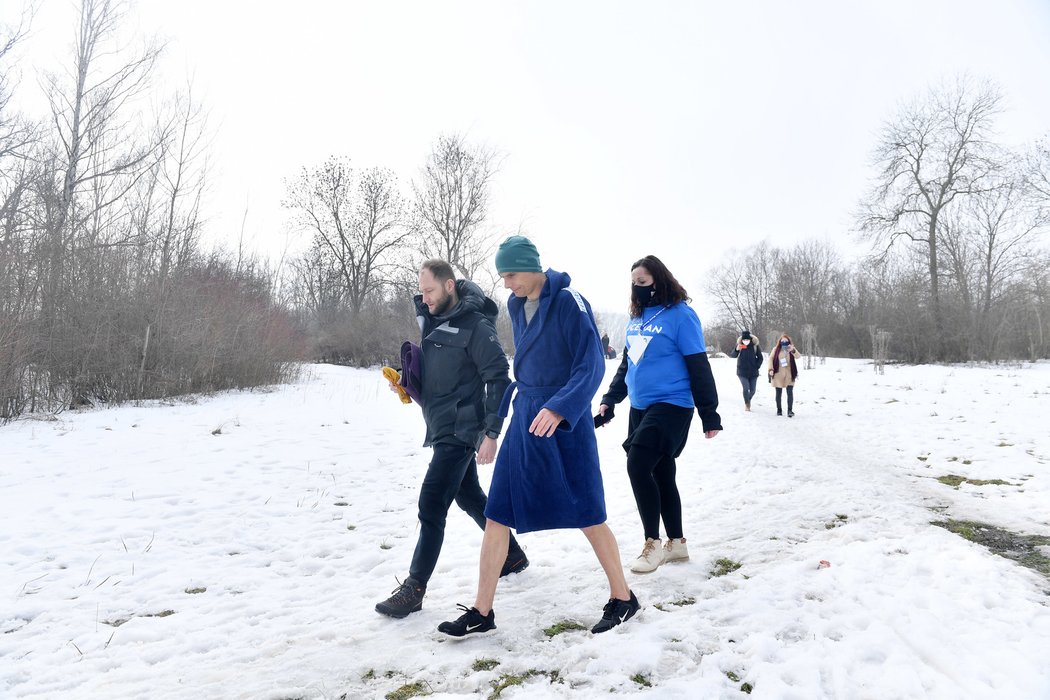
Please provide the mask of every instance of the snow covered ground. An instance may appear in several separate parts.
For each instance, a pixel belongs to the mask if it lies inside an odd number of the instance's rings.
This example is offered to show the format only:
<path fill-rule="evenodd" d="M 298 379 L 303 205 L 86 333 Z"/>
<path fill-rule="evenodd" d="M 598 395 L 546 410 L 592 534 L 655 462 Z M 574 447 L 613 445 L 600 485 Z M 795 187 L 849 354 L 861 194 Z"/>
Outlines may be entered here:
<path fill-rule="evenodd" d="M 54 421 L 22 420 L 0 428 L 0 698 L 379 698 L 415 682 L 438 698 L 499 695 L 505 698 L 608 697 L 610 692 L 661 698 L 742 697 L 745 683 L 760 698 L 1048 698 L 1050 688 L 1050 580 L 934 524 L 946 518 L 985 521 L 1022 534 L 1050 536 L 1050 364 L 1007 367 L 890 367 L 879 377 L 866 362 L 834 359 L 801 374 L 794 419 L 775 417 L 769 385 L 761 384 L 753 413 L 744 414 L 731 359 L 714 361 L 725 431 L 715 440 L 703 440 L 698 423 L 678 467 L 692 560 L 628 578 L 644 607 L 637 618 L 605 635 L 569 630 L 549 638 L 543 630 L 563 620 L 591 626 L 608 596 L 603 577 L 582 535 L 571 530 L 523 535 L 532 566 L 501 584 L 496 601 L 496 632 L 452 641 L 434 629 L 473 599 L 481 531 L 453 506 L 446 544 L 422 611 L 398 622 L 372 610 L 406 573 L 415 538 L 415 498 L 428 458 L 418 408 L 399 404 L 378 372 L 317 365 L 299 384 L 169 404 L 66 413 Z M 626 564 L 641 551 L 642 536 L 620 449 L 626 414 L 599 431 L 609 513 Z M 948 474 L 1009 484 L 946 486 L 935 479 Z M 724 576 L 711 574 L 723 557 L 742 566 Z"/>

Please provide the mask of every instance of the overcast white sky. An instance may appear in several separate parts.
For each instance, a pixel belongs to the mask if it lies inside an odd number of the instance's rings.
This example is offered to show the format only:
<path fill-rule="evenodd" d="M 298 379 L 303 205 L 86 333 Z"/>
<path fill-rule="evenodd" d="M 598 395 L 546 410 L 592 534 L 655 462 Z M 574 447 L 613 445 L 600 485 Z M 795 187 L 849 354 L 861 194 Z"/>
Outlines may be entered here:
<path fill-rule="evenodd" d="M 211 0 L 138 0 L 133 11 L 140 29 L 169 39 L 162 77 L 174 90 L 191 77 L 216 129 L 210 209 L 212 236 L 235 241 L 247 203 L 246 233 L 260 251 L 275 256 L 285 247 L 287 214 L 280 208 L 285 179 L 333 154 L 349 156 L 358 167 L 389 166 L 409 185 L 438 134 L 456 131 L 505 153 L 489 224 L 500 233 L 522 227 L 539 245 L 544 263 L 567 271 L 599 310 L 625 307 L 630 262 L 648 253 L 662 257 L 707 312 L 702 274 L 732 247 L 741 248 L 766 239 L 779 246 L 815 236 L 848 243 L 853 212 L 869 178 L 869 155 L 881 124 L 895 113 L 898 103 L 962 72 L 1001 83 L 1009 109 L 999 122 L 1004 142 L 1019 144 L 1050 133 L 1050 3 L 1045 0 L 822 2 L 358 2 Z M 37 70 L 58 68 L 74 35 L 74 1 L 40 0 L 33 36 L 22 51 L 22 101 L 31 108 Z M 1 0 L 0 21 L 16 15 L 20 0 Z"/>

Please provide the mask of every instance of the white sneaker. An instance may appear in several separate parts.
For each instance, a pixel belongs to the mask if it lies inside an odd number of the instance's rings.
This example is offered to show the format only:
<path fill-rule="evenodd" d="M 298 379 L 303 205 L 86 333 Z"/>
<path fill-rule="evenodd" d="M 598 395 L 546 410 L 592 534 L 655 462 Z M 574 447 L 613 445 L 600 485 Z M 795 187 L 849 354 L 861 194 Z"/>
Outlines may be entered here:
<path fill-rule="evenodd" d="M 664 551 L 661 545 L 662 543 L 660 539 L 647 538 L 645 545 L 641 553 L 635 561 L 631 564 L 630 570 L 634 573 L 649 573 L 655 570 L 664 560 Z"/>
<path fill-rule="evenodd" d="M 676 539 L 670 539 L 663 545 L 663 562 L 685 561 L 689 559 L 689 556 L 685 538 L 680 538 Z"/>

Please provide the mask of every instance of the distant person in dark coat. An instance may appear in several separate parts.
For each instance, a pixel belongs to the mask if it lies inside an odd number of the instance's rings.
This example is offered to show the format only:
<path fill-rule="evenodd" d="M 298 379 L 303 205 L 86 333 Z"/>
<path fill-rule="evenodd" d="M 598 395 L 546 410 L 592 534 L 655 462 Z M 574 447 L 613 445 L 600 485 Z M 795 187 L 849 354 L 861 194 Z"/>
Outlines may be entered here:
<path fill-rule="evenodd" d="M 737 339 L 734 349 L 730 352 L 730 357 L 737 359 L 736 373 L 742 385 L 745 411 L 751 411 L 751 400 L 757 389 L 757 382 L 763 362 L 763 358 L 758 338 L 753 336 L 746 328 Z"/>
<path fill-rule="evenodd" d="M 513 413 L 495 464 L 486 513 L 488 519 L 480 559 L 479 583 L 475 603 L 456 620 L 440 624 L 439 631 L 456 637 L 495 629 L 493 605 L 501 563 L 507 558 L 509 527 L 521 532 L 579 527 L 589 541 L 607 577 L 610 593 L 600 621 L 591 628 L 593 633 L 604 632 L 634 616 L 640 605 L 626 582 L 615 537 L 607 524 L 604 493 L 590 404 L 606 372 L 600 338 L 589 303 L 570 284 L 569 274 L 541 268 L 539 253 L 530 240 L 522 236 L 511 236 L 498 249 L 495 263 L 504 284 L 513 294 L 508 303 L 515 344 L 514 382 L 506 394 L 500 414 L 505 414 L 513 395 Z"/>
<path fill-rule="evenodd" d="M 610 344 L 610 340 L 609 336 L 607 332 L 603 332 L 601 339 L 602 346 L 604 355 L 605 355 L 606 359 L 610 359 L 616 356 L 612 352 Z"/>
<path fill-rule="evenodd" d="M 619 368 L 601 402 L 595 424 L 600 425 L 612 418 L 614 405 L 630 395 L 629 433 L 623 446 L 627 454 L 627 468 L 645 538 L 641 553 L 630 566 L 633 573 L 650 573 L 663 563 L 688 560 L 689 556 L 683 529 L 682 502 L 676 482 L 676 459 L 686 446 L 694 408 L 700 417 L 706 438 L 714 438 L 721 429 L 716 386 L 707 356 L 701 321 L 688 303 L 689 295 L 659 258 L 647 255 L 632 265 L 630 316 L 626 329 L 626 349 Z M 667 543 L 660 540 L 660 520 L 666 529 Z"/>
<path fill-rule="evenodd" d="M 378 613 L 400 619 L 421 609 L 422 600 L 441 551 L 448 510 L 453 500 L 484 529 L 487 498 L 479 483 L 477 464 L 492 463 L 503 422 L 498 410 L 503 394 L 510 382 L 508 362 L 494 327 L 499 308 L 472 281 L 456 280 L 451 266 L 443 260 L 429 260 L 423 264 L 419 276 L 420 293 L 414 299 L 422 337 L 422 384 L 420 401 L 427 430 L 424 445 L 433 447 L 433 455 L 421 487 L 418 501 L 419 535 L 407 576 L 389 598 L 375 605 Z M 512 536 L 500 575 L 523 571 L 528 565 L 528 559 Z"/>

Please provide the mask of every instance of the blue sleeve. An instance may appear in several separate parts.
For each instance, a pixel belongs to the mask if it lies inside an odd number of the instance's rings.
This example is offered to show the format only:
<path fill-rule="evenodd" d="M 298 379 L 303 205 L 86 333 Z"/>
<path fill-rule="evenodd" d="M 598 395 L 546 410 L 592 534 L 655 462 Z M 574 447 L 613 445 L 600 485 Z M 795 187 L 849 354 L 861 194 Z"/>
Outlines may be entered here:
<path fill-rule="evenodd" d="M 605 365 L 600 339 L 594 320 L 582 297 L 563 290 L 559 299 L 557 321 L 564 338 L 565 346 L 570 356 L 571 366 L 568 381 L 544 406 L 562 416 L 568 424 L 568 429 L 572 430 L 580 419 L 585 418 L 590 422 L 592 401 L 604 377 Z"/>
<path fill-rule="evenodd" d="M 679 350 L 683 356 L 687 356 L 706 352 L 706 346 L 704 340 L 702 326 L 700 320 L 693 309 L 683 302 L 679 305 L 681 310 L 677 332 L 677 342 Z"/>

